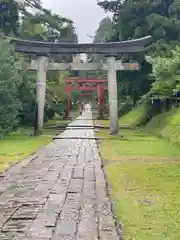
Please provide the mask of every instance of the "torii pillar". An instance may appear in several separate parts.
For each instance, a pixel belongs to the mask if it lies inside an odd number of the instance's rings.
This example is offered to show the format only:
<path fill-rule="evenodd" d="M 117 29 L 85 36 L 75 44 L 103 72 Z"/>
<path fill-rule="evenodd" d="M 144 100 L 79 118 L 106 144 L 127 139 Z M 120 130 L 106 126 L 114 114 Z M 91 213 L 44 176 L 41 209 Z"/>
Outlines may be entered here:
<path fill-rule="evenodd" d="M 104 85 L 102 84 L 97 84 L 97 92 L 98 104 L 99 118 L 99 119 L 103 119 L 103 99 Z"/>
<path fill-rule="evenodd" d="M 64 115 L 65 119 L 68 119 L 69 118 L 71 105 L 70 96 L 71 91 L 69 83 L 68 84 L 66 83 L 67 84 L 65 89 L 67 97 L 66 102 L 65 113 L 65 117 Z"/>
<path fill-rule="evenodd" d="M 118 117 L 118 100 L 117 89 L 116 70 L 116 63 L 115 56 L 111 55 L 110 55 L 108 56 L 107 57 L 108 75 L 108 90 L 109 108 L 110 127 L 110 135 L 114 135 L 118 134 L 119 130 Z"/>
<path fill-rule="evenodd" d="M 43 56 L 39 56 L 38 58 L 37 71 L 37 77 L 36 96 L 36 113 L 37 115 L 34 120 L 38 122 L 35 122 L 35 134 L 39 134 L 42 132 L 44 123 L 44 113 L 45 103 L 46 85 L 46 78 L 47 70 L 48 58 Z"/>

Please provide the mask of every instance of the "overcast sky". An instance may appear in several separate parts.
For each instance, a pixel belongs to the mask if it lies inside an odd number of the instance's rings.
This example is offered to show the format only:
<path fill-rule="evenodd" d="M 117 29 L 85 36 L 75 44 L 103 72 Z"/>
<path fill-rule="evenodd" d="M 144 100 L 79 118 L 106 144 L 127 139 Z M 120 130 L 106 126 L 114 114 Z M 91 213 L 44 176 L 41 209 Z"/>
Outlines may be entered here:
<path fill-rule="evenodd" d="M 79 42 L 83 43 L 84 42 L 91 42 L 92 40 L 87 35 L 87 34 L 93 36 L 94 36 L 96 30 L 97 30 L 99 22 L 106 16 L 106 14 L 101 8 L 97 6 L 97 0 L 42 0 L 43 5 L 47 8 L 60 15 L 61 16 L 66 17 L 73 20 L 75 25 L 78 36 Z"/>

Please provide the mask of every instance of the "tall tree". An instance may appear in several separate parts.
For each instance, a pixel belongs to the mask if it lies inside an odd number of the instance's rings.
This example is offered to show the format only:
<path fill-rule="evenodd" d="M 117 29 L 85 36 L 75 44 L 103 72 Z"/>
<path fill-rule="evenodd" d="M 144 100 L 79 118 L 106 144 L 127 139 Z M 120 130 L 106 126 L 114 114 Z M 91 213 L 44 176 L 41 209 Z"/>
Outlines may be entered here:
<path fill-rule="evenodd" d="M 180 37 L 180 22 L 179 17 L 180 7 L 179 0 L 173 0 L 165 1 L 161 0 L 157 1 L 143 0 L 130 0 L 122 1 L 116 0 L 118 1 L 100 1 L 99 4 L 102 8 L 113 13 L 113 29 L 111 32 L 111 40 L 114 41 L 126 40 L 136 38 L 152 35 L 153 39 L 153 43 L 148 51 L 148 55 L 155 56 L 170 57 L 172 49 L 179 45 Z M 145 55 L 143 53 L 130 56 L 124 54 L 120 57 L 123 61 L 136 60 L 141 64 L 141 71 L 136 73 L 128 73 L 124 72 L 118 73 L 119 96 L 133 96 L 134 101 L 139 100 L 141 96 L 149 91 L 151 87 L 152 81 L 154 81 L 154 77 L 148 75 L 152 72 L 151 64 L 145 60 Z"/>
<path fill-rule="evenodd" d="M 5 35 L 9 35 L 10 33 L 15 34 L 17 34 L 19 23 L 18 5 L 18 3 L 13 0 L 0 0 L 0 31 L 2 31 Z"/>
<path fill-rule="evenodd" d="M 114 25 L 113 34 L 111 39 L 117 40 L 124 40 L 152 35 L 154 43 L 151 54 L 160 54 L 162 49 L 164 55 L 166 47 L 170 54 L 171 49 L 169 48 L 169 44 L 178 44 L 180 39 L 180 22 L 179 18 L 180 8 L 180 4 L 179 0 L 173 0 L 165 1 L 161 0 L 157 1 L 141 0 L 143 1 L 135 0 L 127 0 L 125 1 L 103 1 L 98 4 L 105 9 L 113 12 L 114 16 L 113 21 Z"/>
<path fill-rule="evenodd" d="M 110 18 L 109 17 L 105 17 L 107 18 L 102 19 L 99 24 L 99 26 L 97 30 L 95 35 L 94 40 L 93 42 L 96 43 L 104 42 L 108 40 L 111 36 L 111 32 L 113 24 Z"/>
<path fill-rule="evenodd" d="M 113 24 L 110 18 L 109 17 L 105 17 L 107 18 L 102 19 L 99 24 L 98 29 L 96 31 L 93 41 L 95 43 L 102 43 L 108 41 L 108 38 L 109 40 L 111 36 L 111 32 Z M 94 55 L 90 55 L 91 60 L 95 62 L 97 62 L 104 61 L 105 59 L 103 55 L 93 54 Z"/>

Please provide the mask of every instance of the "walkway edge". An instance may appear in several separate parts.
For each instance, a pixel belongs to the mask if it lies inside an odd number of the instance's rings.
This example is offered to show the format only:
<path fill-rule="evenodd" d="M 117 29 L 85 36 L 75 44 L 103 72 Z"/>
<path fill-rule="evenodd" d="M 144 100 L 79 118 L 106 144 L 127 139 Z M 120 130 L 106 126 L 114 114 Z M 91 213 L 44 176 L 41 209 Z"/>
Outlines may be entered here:
<path fill-rule="evenodd" d="M 119 240 L 124 240 L 123 238 L 123 234 L 122 225 L 117 219 L 115 212 L 115 204 L 111 197 L 110 190 L 111 192 L 110 188 L 111 189 L 109 184 L 108 182 L 108 178 L 106 173 L 104 167 L 105 166 L 101 157 L 100 151 L 99 150 L 99 146 L 98 149 L 98 150 L 101 161 L 101 167 L 103 172 L 106 185 L 106 192 L 109 199 L 110 205 L 111 205 L 111 209 L 113 216 L 116 228 L 117 233 L 119 237 Z M 98 145 L 98 144 L 96 141 L 97 147 Z"/>
<path fill-rule="evenodd" d="M 105 183 L 106 194 L 108 198 L 109 204 L 110 202 L 110 207 L 113 219 L 114 224 L 116 229 L 116 232 L 118 236 L 119 240 L 123 240 L 123 237 L 122 226 L 117 219 L 115 212 L 115 205 L 111 197 L 110 192 L 110 187 L 108 181 L 107 175 L 105 171 L 104 166 L 103 160 L 101 156 L 100 150 L 99 149 L 98 138 L 95 138 L 96 142 L 97 149 L 99 156 L 99 160 L 101 163 L 101 170 L 103 174 Z M 109 239 L 108 237 L 107 239 Z"/>

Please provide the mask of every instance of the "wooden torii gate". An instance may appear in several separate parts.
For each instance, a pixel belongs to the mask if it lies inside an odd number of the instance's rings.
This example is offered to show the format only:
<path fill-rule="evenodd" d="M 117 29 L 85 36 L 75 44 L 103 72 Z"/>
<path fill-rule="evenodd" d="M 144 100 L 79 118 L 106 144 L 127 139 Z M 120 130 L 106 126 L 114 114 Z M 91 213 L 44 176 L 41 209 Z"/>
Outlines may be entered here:
<path fill-rule="evenodd" d="M 106 69 L 108 72 L 108 91 L 109 105 L 110 127 L 110 134 L 117 134 L 119 130 L 118 121 L 118 110 L 117 91 L 116 74 L 116 70 L 118 70 L 115 58 L 116 54 L 129 53 L 135 53 L 145 51 L 146 48 L 150 43 L 153 37 L 149 36 L 146 37 L 137 39 L 118 42 L 98 43 L 85 43 L 81 44 L 77 43 L 61 43 L 36 41 L 32 41 L 20 39 L 11 39 L 11 43 L 13 44 L 15 52 L 29 54 L 34 54 L 38 57 L 37 70 L 37 98 L 36 105 L 37 103 L 38 127 L 38 131 L 41 132 L 43 128 L 44 116 L 45 95 L 46 85 L 46 71 L 51 67 L 48 63 L 48 54 L 78 54 L 82 53 L 93 54 L 102 54 L 107 56 L 107 62 Z M 93 69 L 95 65 L 91 65 L 90 69 L 83 65 L 82 70 L 106 70 L 103 68 L 104 64 L 100 64 Z M 72 65 L 66 64 L 65 65 L 61 64 L 61 67 L 54 67 L 58 70 L 63 66 L 63 70 L 67 69 L 72 70 L 81 70 Z"/>
<path fill-rule="evenodd" d="M 67 95 L 67 99 L 66 114 L 66 118 L 68 118 L 70 113 L 70 95 L 71 91 L 75 90 L 86 91 L 92 91 L 96 90 L 97 92 L 98 104 L 99 116 L 101 119 L 103 114 L 102 111 L 102 103 L 103 93 L 105 89 L 108 89 L 108 87 L 103 85 L 105 84 L 103 83 L 107 83 L 109 81 L 102 79 L 83 79 L 77 78 L 79 79 L 75 79 L 71 78 L 73 79 L 66 79 L 66 86 L 65 90 Z M 71 86 L 71 83 L 82 83 L 82 86 Z M 86 86 L 86 83 L 94 83 L 98 86 Z"/>

